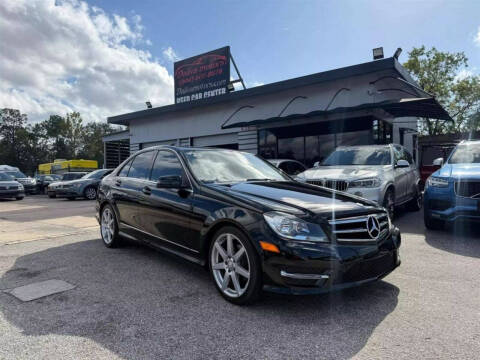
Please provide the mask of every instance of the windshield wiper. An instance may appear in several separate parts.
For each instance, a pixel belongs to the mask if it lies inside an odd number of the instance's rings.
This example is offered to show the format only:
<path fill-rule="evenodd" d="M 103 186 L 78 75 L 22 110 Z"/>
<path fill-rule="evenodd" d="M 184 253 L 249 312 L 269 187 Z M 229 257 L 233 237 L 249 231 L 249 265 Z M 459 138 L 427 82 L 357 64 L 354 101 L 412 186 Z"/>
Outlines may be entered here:
<path fill-rule="evenodd" d="M 262 181 L 277 181 L 277 180 L 269 178 L 254 178 L 252 179 L 246 179 L 245 182 Z"/>

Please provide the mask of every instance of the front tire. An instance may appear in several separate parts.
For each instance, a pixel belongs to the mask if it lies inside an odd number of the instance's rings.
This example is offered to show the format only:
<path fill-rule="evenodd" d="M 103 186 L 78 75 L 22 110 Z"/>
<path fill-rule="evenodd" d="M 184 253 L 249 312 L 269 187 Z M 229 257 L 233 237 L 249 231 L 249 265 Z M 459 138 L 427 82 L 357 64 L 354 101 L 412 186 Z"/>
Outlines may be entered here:
<path fill-rule="evenodd" d="M 395 194 L 393 189 L 389 188 L 386 192 L 384 198 L 383 205 L 386 209 L 391 220 L 392 218 L 393 220 L 395 213 Z"/>
<path fill-rule="evenodd" d="M 259 256 L 247 237 L 235 227 L 228 226 L 219 230 L 214 236 L 209 251 L 209 267 L 211 276 L 216 287 L 220 294 L 229 302 L 239 305 L 250 304 L 254 302 L 259 298 L 262 288 L 262 274 Z"/>
<path fill-rule="evenodd" d="M 108 248 L 112 248 L 117 247 L 120 243 L 120 239 L 118 233 L 118 224 L 115 213 L 112 207 L 107 204 L 103 208 L 100 215 L 100 229 L 101 235 L 104 245 Z"/>

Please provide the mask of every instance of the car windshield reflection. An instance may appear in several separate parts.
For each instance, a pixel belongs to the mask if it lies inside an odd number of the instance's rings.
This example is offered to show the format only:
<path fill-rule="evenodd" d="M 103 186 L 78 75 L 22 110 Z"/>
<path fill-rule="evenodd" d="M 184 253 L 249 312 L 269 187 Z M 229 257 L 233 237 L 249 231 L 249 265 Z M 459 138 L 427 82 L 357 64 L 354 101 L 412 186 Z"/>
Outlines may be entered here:
<path fill-rule="evenodd" d="M 233 183 L 253 181 L 288 181 L 290 179 L 265 161 L 252 154 L 235 151 L 225 150 L 192 150 L 184 152 L 185 157 L 195 177 L 203 183 L 229 184 Z"/>

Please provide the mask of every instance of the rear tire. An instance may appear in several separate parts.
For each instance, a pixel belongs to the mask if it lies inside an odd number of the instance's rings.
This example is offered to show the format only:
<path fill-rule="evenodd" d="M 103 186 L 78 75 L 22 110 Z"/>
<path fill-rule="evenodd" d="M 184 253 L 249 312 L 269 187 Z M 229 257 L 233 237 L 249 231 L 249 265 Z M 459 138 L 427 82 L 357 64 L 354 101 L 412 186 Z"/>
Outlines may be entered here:
<path fill-rule="evenodd" d="M 422 208 L 423 202 L 423 197 L 421 192 L 418 188 L 417 191 L 413 199 L 408 202 L 407 206 L 410 211 L 418 211 Z"/>
<path fill-rule="evenodd" d="M 262 289 L 262 273 L 260 259 L 249 239 L 237 228 L 230 226 L 226 226 L 215 233 L 209 249 L 209 268 L 212 279 L 217 289 L 223 298 L 232 303 L 238 305 L 250 304 L 256 301 L 260 296 Z"/>
<path fill-rule="evenodd" d="M 118 234 L 118 224 L 115 213 L 112 207 L 107 204 L 102 209 L 100 216 L 100 229 L 101 235 L 104 245 L 108 248 L 114 248 L 120 245 L 121 240 Z"/>

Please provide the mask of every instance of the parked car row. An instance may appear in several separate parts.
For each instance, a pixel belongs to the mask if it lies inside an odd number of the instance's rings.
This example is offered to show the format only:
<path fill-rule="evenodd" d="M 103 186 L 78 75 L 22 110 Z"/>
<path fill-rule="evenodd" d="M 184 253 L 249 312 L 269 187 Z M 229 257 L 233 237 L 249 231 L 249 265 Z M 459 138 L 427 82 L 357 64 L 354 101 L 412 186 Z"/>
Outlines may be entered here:
<path fill-rule="evenodd" d="M 64 175 L 70 175 L 57 182 L 49 183 L 47 190 L 48 195 L 50 198 L 61 197 L 65 197 L 70 200 L 73 200 L 80 197 L 90 200 L 96 199 L 98 187 L 101 180 L 106 176 L 112 172 L 112 169 L 101 169 L 88 173 L 69 173 Z"/>

